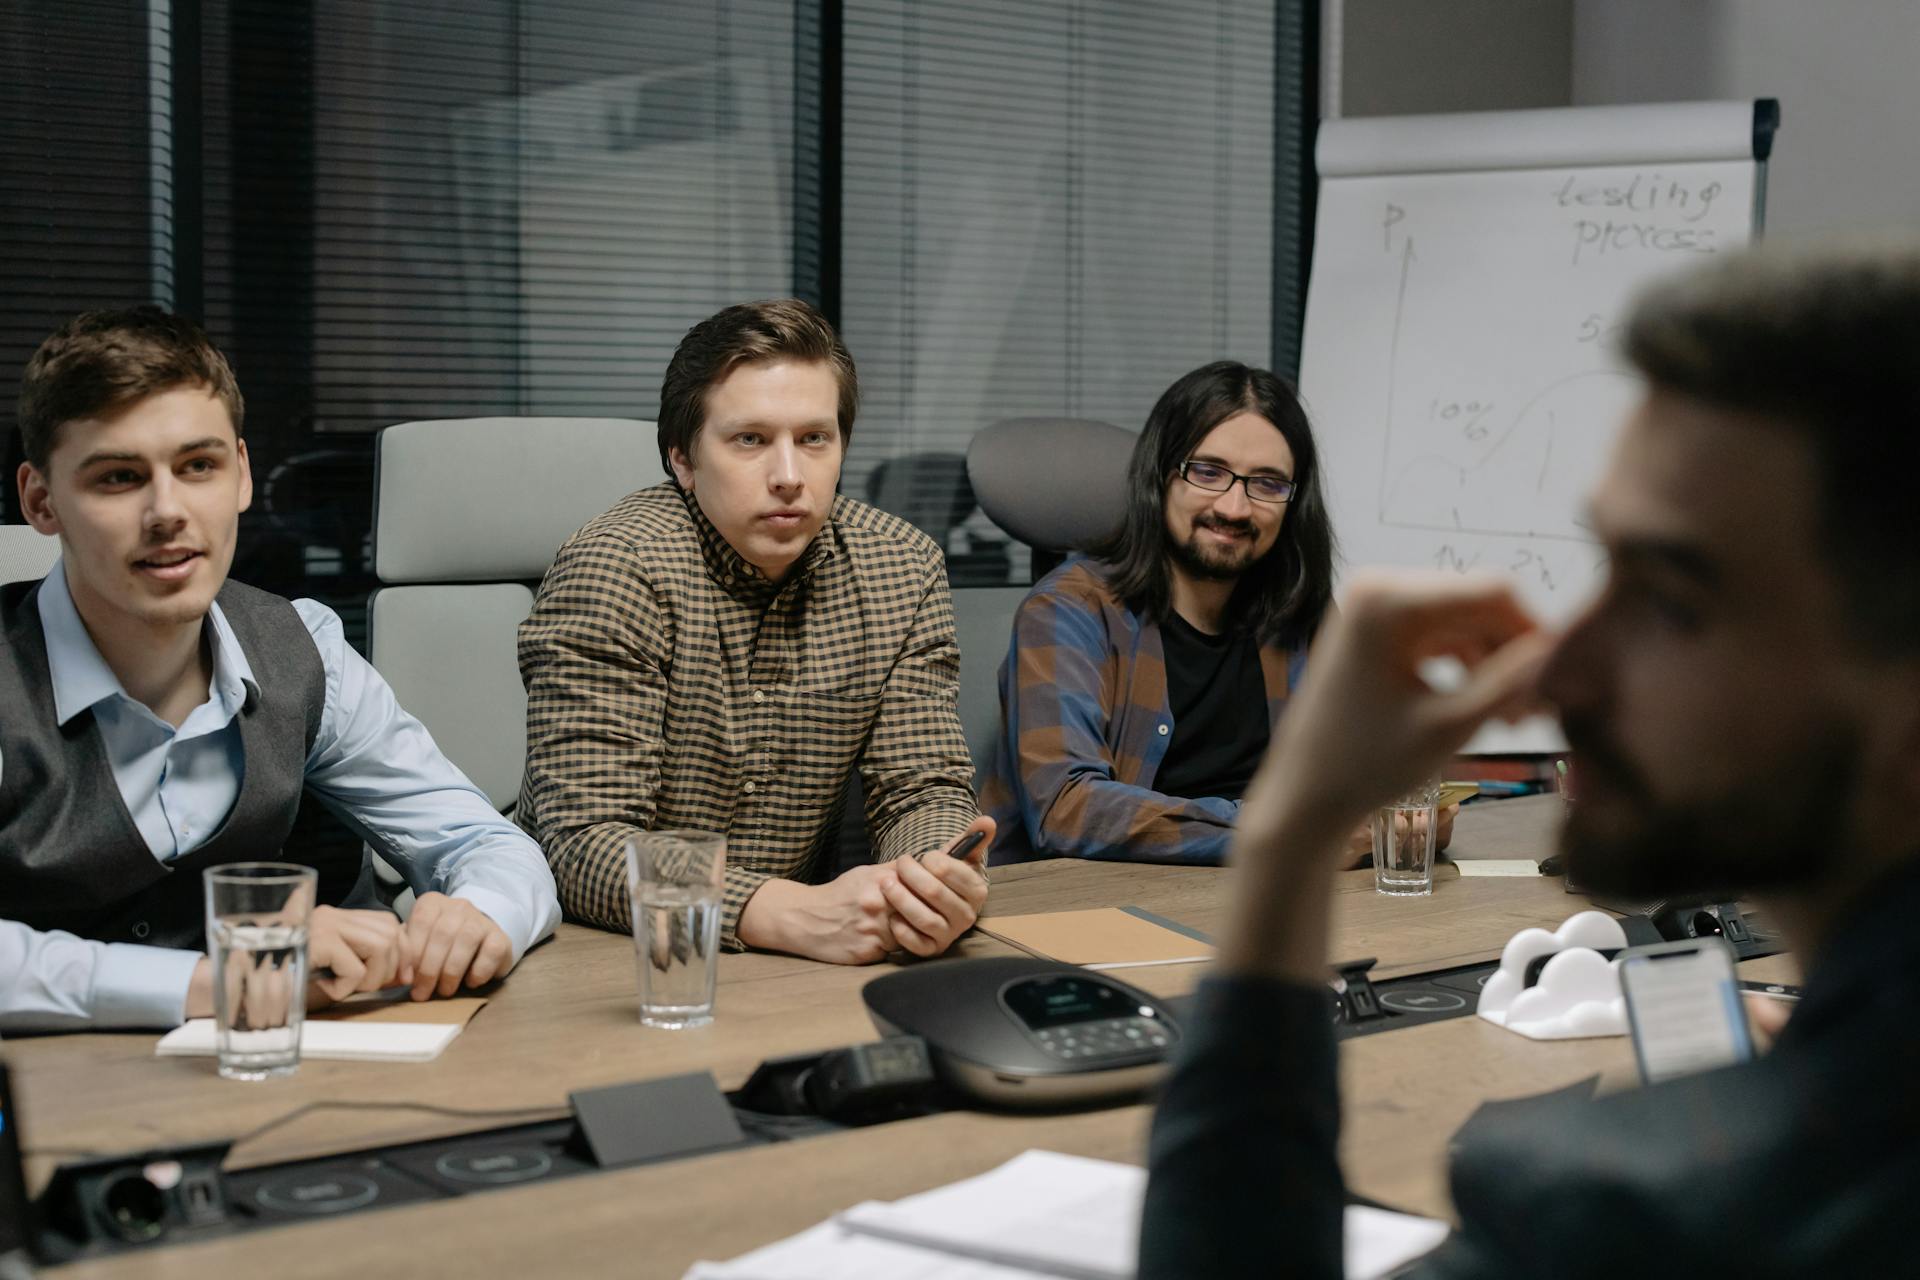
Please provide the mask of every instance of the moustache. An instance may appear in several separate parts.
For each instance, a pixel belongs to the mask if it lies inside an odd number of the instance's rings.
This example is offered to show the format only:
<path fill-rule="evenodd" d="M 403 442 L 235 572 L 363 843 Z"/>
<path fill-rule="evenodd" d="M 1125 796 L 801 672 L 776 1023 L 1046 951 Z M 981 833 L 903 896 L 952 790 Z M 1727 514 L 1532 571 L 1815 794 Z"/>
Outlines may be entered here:
<path fill-rule="evenodd" d="M 1194 524 L 1196 528 L 1206 528 L 1224 532 L 1252 536 L 1255 531 L 1251 521 L 1241 520 L 1231 520 L 1209 515 L 1203 515 L 1195 518 Z"/>

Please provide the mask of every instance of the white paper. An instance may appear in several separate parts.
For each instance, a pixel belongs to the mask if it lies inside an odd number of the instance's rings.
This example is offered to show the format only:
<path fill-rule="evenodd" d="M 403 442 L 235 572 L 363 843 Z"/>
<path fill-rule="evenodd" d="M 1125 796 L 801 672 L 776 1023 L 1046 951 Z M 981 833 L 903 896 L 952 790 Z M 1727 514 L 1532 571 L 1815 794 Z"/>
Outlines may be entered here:
<path fill-rule="evenodd" d="M 1343 1233 L 1345 1268 L 1349 1280 L 1377 1280 L 1437 1247 L 1449 1233 L 1449 1225 L 1441 1221 L 1364 1206 L 1350 1205 L 1345 1210 Z"/>
<path fill-rule="evenodd" d="M 1024 1153 L 989 1173 L 890 1203 L 870 1202 L 844 1212 L 837 1221 L 856 1231 L 1079 1280 L 1125 1280 L 1133 1275 L 1146 1173 L 1136 1166 L 1036 1150 Z"/>
<path fill-rule="evenodd" d="M 301 1057 L 314 1059 L 423 1062 L 434 1060 L 462 1030 L 462 1024 L 331 1021 L 306 1021 L 301 1028 Z M 210 1056 L 216 1053 L 215 1023 L 212 1018 L 191 1019 L 162 1038 L 155 1047 L 157 1056 Z"/>
<path fill-rule="evenodd" d="M 1505 574 L 1535 614 L 1554 623 L 1572 618 L 1599 587 L 1606 563 L 1585 516 L 1585 499 L 1602 475 L 1619 426 L 1643 393 L 1641 383 L 1615 352 L 1636 291 L 1649 281 L 1738 248 L 1751 240 L 1764 177 L 1752 156 L 1751 101 L 1333 120 L 1317 134 L 1321 179 L 1299 375 L 1302 399 L 1317 425 L 1327 506 L 1348 566 L 1392 565 Z M 1552 752 L 1567 746 L 1553 721 L 1538 716 L 1515 726 L 1486 725 L 1464 749 L 1467 753 Z"/>
<path fill-rule="evenodd" d="M 1536 877 L 1541 874 L 1537 863 L 1528 859 L 1457 859 L 1454 863 L 1462 877 Z"/>
<path fill-rule="evenodd" d="M 684 1280 L 1030 1280 L 1034 1277 L 1065 1277 L 1074 1280 L 1133 1280 L 1146 1173 L 1136 1166 L 1031 1150 L 988 1173 L 898 1201 L 863 1203 L 808 1231 L 725 1263 L 697 1263 Z M 1375 1280 L 1435 1247 L 1449 1231 L 1445 1223 L 1352 1205 L 1345 1213 L 1344 1238 L 1349 1280 Z"/>
<path fill-rule="evenodd" d="M 802 1233 L 724 1263 L 698 1262 L 682 1280 L 1046 1280 L 1043 1273 L 1003 1266 L 855 1233 L 831 1219 Z"/>

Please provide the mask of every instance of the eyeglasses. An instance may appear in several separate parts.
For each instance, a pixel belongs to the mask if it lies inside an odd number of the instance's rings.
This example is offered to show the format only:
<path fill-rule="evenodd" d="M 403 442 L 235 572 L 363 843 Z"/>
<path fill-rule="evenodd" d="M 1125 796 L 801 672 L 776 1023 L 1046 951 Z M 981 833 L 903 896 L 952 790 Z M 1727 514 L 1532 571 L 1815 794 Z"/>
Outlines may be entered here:
<path fill-rule="evenodd" d="M 1190 459 L 1180 465 L 1178 473 L 1185 481 L 1206 491 L 1228 492 L 1235 482 L 1240 482 L 1249 500 L 1272 504 L 1283 503 L 1289 500 L 1296 487 L 1290 479 L 1271 475 L 1242 475 L 1218 464 Z"/>

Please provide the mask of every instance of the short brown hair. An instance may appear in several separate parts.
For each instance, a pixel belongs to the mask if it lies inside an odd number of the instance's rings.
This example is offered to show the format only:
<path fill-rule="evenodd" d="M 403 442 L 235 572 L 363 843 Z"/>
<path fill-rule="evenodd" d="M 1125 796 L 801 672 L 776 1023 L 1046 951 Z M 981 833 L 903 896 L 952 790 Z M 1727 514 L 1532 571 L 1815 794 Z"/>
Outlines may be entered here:
<path fill-rule="evenodd" d="M 204 386 L 226 406 L 237 438 L 243 425 L 244 402 L 229 364 L 200 327 L 191 320 L 148 304 L 122 309 L 88 311 L 74 317 L 44 341 L 27 364 L 18 400 L 18 422 L 27 461 L 44 473 L 61 427 L 73 421 L 110 414 L 146 397 L 182 386 Z"/>
<path fill-rule="evenodd" d="M 1653 385 L 1792 429 L 1807 443 L 1814 465 L 1806 480 L 1816 499 L 1819 552 L 1842 586 L 1849 625 L 1859 639 L 1880 652 L 1910 654 L 1920 651 L 1920 506 L 1912 495 L 1913 477 L 1920 472 L 1920 240 L 1906 238 L 1890 243 L 1789 250 L 1766 248 L 1745 252 L 1658 285 L 1638 303 L 1626 332 L 1625 353 Z"/>
<path fill-rule="evenodd" d="M 676 483 L 670 455 L 675 448 L 692 458 L 694 440 L 705 418 L 705 396 L 741 364 L 790 360 L 827 363 L 839 383 L 838 424 L 843 443 L 850 437 L 860 398 L 853 360 L 833 327 L 817 309 L 802 300 L 790 298 L 738 304 L 725 309 L 693 326 L 681 340 L 663 377 L 658 420 L 658 445 L 663 468 Z"/>

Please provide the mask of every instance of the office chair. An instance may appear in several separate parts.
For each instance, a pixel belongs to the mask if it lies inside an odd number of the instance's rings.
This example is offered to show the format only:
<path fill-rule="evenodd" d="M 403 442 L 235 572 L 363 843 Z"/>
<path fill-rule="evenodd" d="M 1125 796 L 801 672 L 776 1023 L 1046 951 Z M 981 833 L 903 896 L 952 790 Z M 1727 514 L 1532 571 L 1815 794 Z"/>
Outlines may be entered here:
<path fill-rule="evenodd" d="M 564 539 L 627 494 L 663 481 L 652 422 L 623 419 L 507 417 L 407 422 L 381 430 L 375 445 L 374 571 L 381 584 L 369 601 L 369 658 L 393 688 L 399 703 L 425 724 L 444 753 L 504 812 L 514 803 L 524 766 L 526 701 L 517 666 L 516 629 L 530 611 L 535 587 Z"/>
<path fill-rule="evenodd" d="M 959 453 L 929 452 L 904 455 L 879 462 L 866 477 L 865 498 L 873 505 L 904 518 L 935 539 L 945 554 L 950 586 L 999 585 L 1009 580 L 1010 544 L 996 537 L 983 538 L 967 525 L 979 508 L 967 477 L 966 459 Z"/>
<path fill-rule="evenodd" d="M 1059 418 L 1018 418 L 999 421 L 973 436 L 966 455 L 969 480 L 980 507 L 996 525 L 1033 549 L 1032 580 L 1037 581 L 1061 562 L 1066 552 L 1084 549 L 1117 531 L 1124 512 L 1126 470 L 1136 438 L 1134 433 L 1101 421 Z"/>
<path fill-rule="evenodd" d="M 37 580 L 45 576 L 59 558 L 61 545 L 58 538 L 41 534 L 29 525 L 23 524 L 0 525 L 0 584 Z"/>
<path fill-rule="evenodd" d="M 318 572 L 359 583 L 359 590 L 367 590 L 367 540 L 373 503 L 372 460 L 362 439 L 355 446 L 308 450 L 279 461 L 267 473 L 256 490 L 267 528 L 303 550 L 306 557 L 302 575 L 310 579 Z M 337 553 L 337 567 L 322 568 L 314 563 L 313 551 Z"/>

